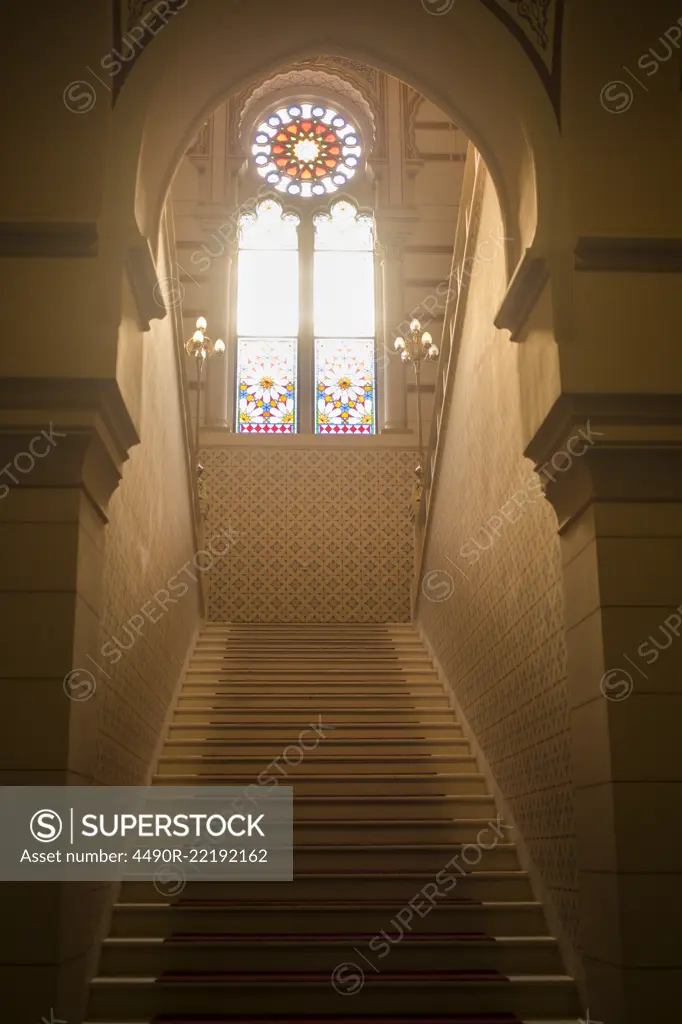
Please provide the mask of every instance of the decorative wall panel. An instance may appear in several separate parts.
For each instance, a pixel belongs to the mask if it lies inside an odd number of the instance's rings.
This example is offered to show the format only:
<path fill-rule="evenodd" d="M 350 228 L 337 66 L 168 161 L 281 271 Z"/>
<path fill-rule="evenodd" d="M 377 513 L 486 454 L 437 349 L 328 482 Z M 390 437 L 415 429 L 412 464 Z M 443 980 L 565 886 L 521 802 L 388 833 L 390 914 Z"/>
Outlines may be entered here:
<path fill-rule="evenodd" d="M 457 364 L 442 429 L 417 616 L 517 823 L 567 937 L 578 948 L 577 874 L 561 560 L 555 513 L 543 495 L 531 462 L 523 457 L 523 436 L 518 385 L 519 348 L 493 327 L 493 317 L 505 288 L 504 267 L 499 259 L 480 266 L 471 283 Z M 480 211 L 479 238 L 501 227 L 498 203 L 488 182 Z M 512 515 L 499 514 L 503 506 Z"/>
<path fill-rule="evenodd" d="M 207 535 L 231 525 L 236 541 L 230 554 L 212 570 L 209 581 L 209 616 L 212 621 L 258 622 L 363 622 L 408 621 L 410 614 L 410 588 L 413 571 L 413 529 L 410 516 L 414 454 L 408 451 L 324 450 L 323 446 L 314 449 L 208 448 L 203 453 L 209 508 L 206 527 Z"/>

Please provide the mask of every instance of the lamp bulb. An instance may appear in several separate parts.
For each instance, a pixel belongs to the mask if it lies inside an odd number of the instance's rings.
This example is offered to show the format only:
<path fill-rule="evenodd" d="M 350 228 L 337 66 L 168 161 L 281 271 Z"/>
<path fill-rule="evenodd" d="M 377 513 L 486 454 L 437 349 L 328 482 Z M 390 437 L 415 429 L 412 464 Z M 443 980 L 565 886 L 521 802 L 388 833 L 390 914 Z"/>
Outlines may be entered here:
<path fill-rule="evenodd" d="M 226 347 L 224 342 L 222 339 L 218 339 L 215 343 L 214 350 L 218 355 L 224 354 Z"/>
<path fill-rule="evenodd" d="M 196 326 L 198 330 L 202 332 L 206 330 L 207 326 L 207 320 L 202 316 L 197 319 Z"/>

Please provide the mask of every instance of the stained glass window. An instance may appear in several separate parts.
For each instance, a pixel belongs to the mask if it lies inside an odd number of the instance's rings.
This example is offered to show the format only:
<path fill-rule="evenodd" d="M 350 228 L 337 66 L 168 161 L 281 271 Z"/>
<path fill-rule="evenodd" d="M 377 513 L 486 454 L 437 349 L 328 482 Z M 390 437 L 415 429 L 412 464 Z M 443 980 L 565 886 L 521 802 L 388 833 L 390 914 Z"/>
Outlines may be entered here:
<path fill-rule="evenodd" d="M 298 216 L 284 213 L 282 206 L 274 200 L 266 200 L 257 207 L 256 212 L 240 218 L 237 311 L 238 350 L 237 371 L 238 432 L 243 433 L 292 433 L 296 431 L 297 415 L 297 350 L 299 327 L 299 287 Z"/>
<path fill-rule="evenodd" d="M 321 434 L 373 434 L 376 428 L 375 345 L 374 237 L 372 217 L 360 216 L 352 203 L 341 199 L 332 206 L 330 213 L 315 217 L 314 307 L 316 407 L 315 431 Z"/>
<path fill-rule="evenodd" d="M 316 434 L 373 434 L 375 430 L 374 339 L 350 340 L 317 339 L 315 348 L 316 410 Z"/>
<path fill-rule="evenodd" d="M 354 175 L 362 157 L 362 149 L 356 129 L 336 110 L 315 104 L 301 103 L 277 109 L 258 126 L 252 146 L 253 159 L 258 171 L 273 188 L 288 195 L 309 198 L 333 193 L 347 184 Z"/>
<path fill-rule="evenodd" d="M 238 345 L 239 416 L 239 433 L 296 433 L 296 401 L 297 343 L 295 339 L 285 339 L 269 340 L 240 338 Z"/>

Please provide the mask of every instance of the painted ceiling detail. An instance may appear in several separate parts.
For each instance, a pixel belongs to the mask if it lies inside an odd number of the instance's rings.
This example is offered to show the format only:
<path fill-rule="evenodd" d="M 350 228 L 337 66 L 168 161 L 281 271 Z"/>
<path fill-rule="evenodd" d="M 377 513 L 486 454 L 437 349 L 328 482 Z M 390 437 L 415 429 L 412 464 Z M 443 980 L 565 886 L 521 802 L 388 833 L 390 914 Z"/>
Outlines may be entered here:
<path fill-rule="evenodd" d="M 564 0 L 480 0 L 483 4 L 503 22 L 518 39 L 537 69 L 558 115 L 560 94 L 560 62 L 562 21 Z"/>

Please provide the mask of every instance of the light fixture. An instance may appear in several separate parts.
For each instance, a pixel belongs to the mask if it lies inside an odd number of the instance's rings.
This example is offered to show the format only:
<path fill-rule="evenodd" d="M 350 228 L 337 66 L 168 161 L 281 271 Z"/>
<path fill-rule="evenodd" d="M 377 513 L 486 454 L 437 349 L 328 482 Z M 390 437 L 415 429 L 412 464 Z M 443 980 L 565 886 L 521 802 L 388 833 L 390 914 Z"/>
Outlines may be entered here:
<path fill-rule="evenodd" d="M 226 352 L 226 346 L 222 339 L 213 340 L 206 336 L 207 322 L 206 317 L 200 316 L 196 322 L 196 329 L 191 338 L 186 342 L 185 347 L 187 354 L 196 360 L 196 377 L 197 389 L 195 435 L 195 457 L 201 497 L 203 467 L 199 460 L 199 440 L 203 368 L 207 359 L 214 355 L 221 356 Z"/>
<path fill-rule="evenodd" d="M 427 331 L 422 332 L 420 320 L 414 319 L 410 323 L 407 338 L 400 337 L 396 338 L 394 344 L 395 350 L 400 353 L 401 359 L 404 363 L 410 363 L 414 364 L 417 402 L 418 442 L 418 460 L 415 466 L 415 482 L 413 502 L 413 508 L 416 515 L 421 499 L 424 468 L 424 455 L 423 450 L 420 379 L 421 375 L 421 364 L 425 361 L 435 361 L 439 355 L 439 348 L 433 341 L 432 335 Z"/>

